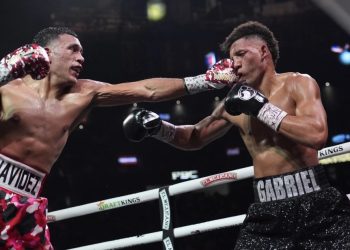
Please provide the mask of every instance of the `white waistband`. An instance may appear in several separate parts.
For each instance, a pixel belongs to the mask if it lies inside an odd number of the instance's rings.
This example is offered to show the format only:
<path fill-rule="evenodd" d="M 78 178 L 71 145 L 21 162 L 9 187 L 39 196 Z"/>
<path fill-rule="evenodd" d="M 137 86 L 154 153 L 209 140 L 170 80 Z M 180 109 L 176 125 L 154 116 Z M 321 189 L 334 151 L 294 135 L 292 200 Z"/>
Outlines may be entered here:
<path fill-rule="evenodd" d="M 46 174 L 32 168 L 22 163 L 16 161 L 5 156 L 0 153 L 0 186 L 8 190 L 23 196 L 36 197 L 38 196 Z"/>

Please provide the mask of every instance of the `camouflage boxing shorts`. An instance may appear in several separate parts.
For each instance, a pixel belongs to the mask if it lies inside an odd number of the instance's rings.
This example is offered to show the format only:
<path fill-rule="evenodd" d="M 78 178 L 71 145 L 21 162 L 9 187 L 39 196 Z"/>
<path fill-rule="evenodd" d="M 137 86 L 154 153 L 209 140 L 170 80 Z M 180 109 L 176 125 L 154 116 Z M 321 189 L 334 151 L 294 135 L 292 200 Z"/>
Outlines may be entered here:
<path fill-rule="evenodd" d="M 47 199 L 38 197 L 44 180 L 46 175 L 45 174 L 26 165 L 11 159 L 5 156 L 0 154 L 0 250 L 4 249 L 21 250 L 33 249 L 38 250 L 49 250 L 53 249 L 50 240 L 46 217 L 47 203 Z"/>
<path fill-rule="evenodd" d="M 47 198 L 39 198 L 27 197 L 12 193 L 4 189 L 0 188 L 0 209 L 1 213 L 0 222 L 0 249 L 4 249 L 22 250 L 27 249 L 46 250 L 53 249 L 53 248 L 50 242 L 50 237 L 47 225 L 46 215 L 47 203 Z"/>

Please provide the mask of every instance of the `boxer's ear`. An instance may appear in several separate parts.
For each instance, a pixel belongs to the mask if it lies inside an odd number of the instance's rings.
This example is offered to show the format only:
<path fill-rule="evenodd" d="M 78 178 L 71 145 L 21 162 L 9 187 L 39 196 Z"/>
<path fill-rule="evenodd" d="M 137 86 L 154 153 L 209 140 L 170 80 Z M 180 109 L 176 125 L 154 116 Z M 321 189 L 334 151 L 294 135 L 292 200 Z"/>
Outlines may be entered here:
<path fill-rule="evenodd" d="M 265 45 L 267 44 L 262 44 L 264 45 L 261 45 L 259 52 L 260 50 L 261 60 L 262 61 L 267 58 L 267 57 L 270 53 L 270 52 L 267 46 Z"/>

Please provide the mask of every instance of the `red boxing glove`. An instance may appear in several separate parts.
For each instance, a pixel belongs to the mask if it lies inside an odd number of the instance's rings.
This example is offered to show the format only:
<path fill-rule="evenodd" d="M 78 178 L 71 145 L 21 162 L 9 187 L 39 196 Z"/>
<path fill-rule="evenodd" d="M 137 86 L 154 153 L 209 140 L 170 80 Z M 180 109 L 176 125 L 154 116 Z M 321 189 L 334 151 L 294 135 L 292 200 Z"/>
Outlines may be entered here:
<path fill-rule="evenodd" d="M 223 59 L 218 62 L 212 66 L 212 68 L 206 71 L 206 74 L 199 75 L 194 77 L 188 77 L 184 78 L 184 83 L 187 90 L 189 94 L 195 94 L 204 91 L 215 89 L 220 89 L 226 86 L 231 86 L 237 82 L 238 78 L 234 69 L 234 62 L 230 59 Z"/>
<path fill-rule="evenodd" d="M 48 55 L 44 48 L 36 44 L 29 44 L 21 47 L 17 49 L 11 53 L 5 56 L 0 62 L 0 83 L 8 82 L 14 79 L 23 77 L 29 73 L 33 79 L 38 80 L 42 79 L 47 76 L 50 68 L 50 63 Z"/>
<path fill-rule="evenodd" d="M 234 69 L 234 61 L 230 59 L 222 59 L 213 65 L 211 69 L 207 70 L 206 75 L 206 80 L 211 82 L 214 83 L 222 84 L 232 86 L 238 79 L 238 78 Z"/>

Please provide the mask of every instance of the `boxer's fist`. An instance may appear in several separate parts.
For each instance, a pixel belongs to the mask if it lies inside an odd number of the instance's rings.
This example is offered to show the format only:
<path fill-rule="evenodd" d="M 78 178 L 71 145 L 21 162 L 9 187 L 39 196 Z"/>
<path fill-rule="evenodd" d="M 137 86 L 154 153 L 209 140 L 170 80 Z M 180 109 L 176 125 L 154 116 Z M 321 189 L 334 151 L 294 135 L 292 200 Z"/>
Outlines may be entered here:
<path fill-rule="evenodd" d="M 216 85 L 212 84 L 213 87 L 217 88 L 221 88 L 227 86 L 227 85 L 231 86 L 236 82 L 238 78 L 234 69 L 234 64 L 233 60 L 229 59 L 223 59 L 213 65 L 211 69 L 207 70 L 206 75 L 206 80 Z"/>
<path fill-rule="evenodd" d="M 263 94 L 256 90 L 244 84 L 240 83 L 236 83 L 229 92 L 225 99 L 224 104 L 225 102 L 225 108 L 228 113 L 232 115 L 238 115 L 242 113 L 249 115 L 257 116 L 260 110 L 263 106 L 268 100 Z"/>
<path fill-rule="evenodd" d="M 229 114 L 234 115 L 239 115 L 242 113 L 254 116 L 269 127 L 278 132 L 278 130 L 282 121 L 287 114 L 287 113 L 278 107 L 271 103 L 269 101 L 263 94 L 256 90 L 244 84 L 240 83 L 236 83 L 229 92 L 227 96 L 224 101 L 225 109 Z"/>
<path fill-rule="evenodd" d="M 33 79 L 38 80 L 44 78 L 49 73 L 50 63 L 48 55 L 45 49 L 40 46 L 36 44 L 27 44 L 17 49 L 4 57 L 0 62 L 0 82 L 6 82 L 10 81 L 14 79 L 23 77 L 29 73 Z"/>
<path fill-rule="evenodd" d="M 199 75 L 194 77 L 188 77 L 184 78 L 185 86 L 189 94 L 193 94 L 213 89 L 220 89 L 226 86 L 232 86 L 238 79 L 238 78 L 234 69 L 234 62 L 230 59 L 223 59 L 213 65 L 211 69 L 207 70 L 206 74 Z"/>
<path fill-rule="evenodd" d="M 160 129 L 162 125 L 162 122 L 158 114 L 154 113 L 154 112 L 143 109 L 136 109 L 127 116 L 123 122 L 123 126 L 124 132 L 127 138 L 132 141 L 138 142 L 149 136 L 156 134 Z"/>

